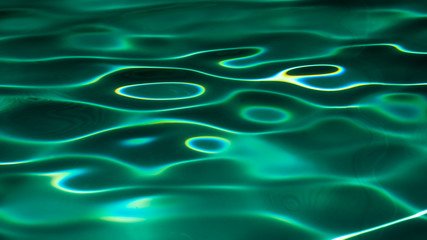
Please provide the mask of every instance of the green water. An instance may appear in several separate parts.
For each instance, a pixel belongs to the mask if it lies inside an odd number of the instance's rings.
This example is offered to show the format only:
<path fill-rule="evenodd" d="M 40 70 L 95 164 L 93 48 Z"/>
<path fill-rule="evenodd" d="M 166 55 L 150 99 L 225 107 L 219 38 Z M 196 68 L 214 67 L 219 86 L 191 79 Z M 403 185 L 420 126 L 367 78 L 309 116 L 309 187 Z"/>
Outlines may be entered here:
<path fill-rule="evenodd" d="M 248 0 L 224 1 L 164 0 L 150 1 L 74 0 L 4 1 L 0 2 L 0 240 L 7 240 L 286 240 L 366 239 L 371 240 L 427 240 L 427 137 L 427 4 L 422 1 Z"/>

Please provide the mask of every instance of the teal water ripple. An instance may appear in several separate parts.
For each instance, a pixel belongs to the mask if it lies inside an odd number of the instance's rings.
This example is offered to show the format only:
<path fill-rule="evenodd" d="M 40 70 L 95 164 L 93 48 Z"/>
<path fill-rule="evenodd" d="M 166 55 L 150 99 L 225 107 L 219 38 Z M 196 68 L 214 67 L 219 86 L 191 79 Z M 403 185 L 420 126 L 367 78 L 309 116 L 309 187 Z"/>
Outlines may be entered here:
<path fill-rule="evenodd" d="M 91 239 L 201 240 L 318 239 L 426 239 L 426 165 L 427 82 L 425 76 L 427 52 L 425 25 L 427 9 L 423 2 L 411 1 L 262 0 L 208 1 L 140 1 L 132 0 L 27 1 L 0 1 L 0 239 L 10 240 Z"/>

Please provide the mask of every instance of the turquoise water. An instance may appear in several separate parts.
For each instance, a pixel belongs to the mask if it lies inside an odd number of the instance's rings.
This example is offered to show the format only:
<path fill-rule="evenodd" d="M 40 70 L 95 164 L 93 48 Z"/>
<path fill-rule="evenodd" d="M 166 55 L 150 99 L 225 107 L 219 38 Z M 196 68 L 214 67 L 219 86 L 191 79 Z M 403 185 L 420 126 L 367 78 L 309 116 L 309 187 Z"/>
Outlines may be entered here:
<path fill-rule="evenodd" d="M 64 0 L 26 1 L 0 1 L 0 240 L 11 240 L 90 240 L 260 240 L 427 239 L 427 189 L 427 137 L 427 30 L 427 5 L 421 1 L 247 0 L 223 1 Z"/>

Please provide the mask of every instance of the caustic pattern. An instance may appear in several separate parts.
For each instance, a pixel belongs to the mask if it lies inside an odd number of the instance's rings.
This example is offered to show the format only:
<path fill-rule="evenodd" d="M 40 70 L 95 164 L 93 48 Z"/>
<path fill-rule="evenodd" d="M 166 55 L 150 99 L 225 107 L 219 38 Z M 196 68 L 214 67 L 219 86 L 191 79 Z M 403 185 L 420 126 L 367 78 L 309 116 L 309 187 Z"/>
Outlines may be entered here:
<path fill-rule="evenodd" d="M 0 239 L 11 240 L 95 239 L 110 240 L 216 240 L 421 239 L 427 239 L 427 146 L 427 31 L 427 5 L 422 1 L 246 0 L 224 1 L 175 1 L 97 0 L 31 1 L 0 1 Z"/>

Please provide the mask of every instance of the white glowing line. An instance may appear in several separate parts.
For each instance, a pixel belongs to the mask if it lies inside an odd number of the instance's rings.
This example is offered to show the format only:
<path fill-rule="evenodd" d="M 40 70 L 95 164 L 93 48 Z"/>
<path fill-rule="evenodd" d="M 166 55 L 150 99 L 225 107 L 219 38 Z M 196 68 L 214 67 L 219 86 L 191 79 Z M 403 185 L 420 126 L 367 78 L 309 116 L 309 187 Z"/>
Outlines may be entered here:
<path fill-rule="evenodd" d="M 377 230 L 383 228 L 396 224 L 402 222 L 413 219 L 419 217 L 423 216 L 423 215 L 427 214 L 427 209 L 416 214 L 400 219 L 375 227 L 371 228 L 361 231 L 338 237 L 331 240 L 343 240 L 347 239 L 360 235 Z"/>

